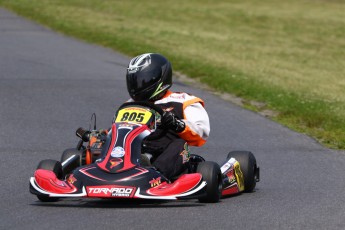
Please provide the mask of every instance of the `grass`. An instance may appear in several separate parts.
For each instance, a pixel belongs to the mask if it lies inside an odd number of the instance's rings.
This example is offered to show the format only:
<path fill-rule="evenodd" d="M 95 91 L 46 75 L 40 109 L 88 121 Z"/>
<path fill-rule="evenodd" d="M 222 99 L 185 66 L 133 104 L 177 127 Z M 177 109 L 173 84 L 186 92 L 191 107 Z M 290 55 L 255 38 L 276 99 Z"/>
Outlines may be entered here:
<path fill-rule="evenodd" d="M 254 0 L 242 1 L 238 0 L 222 1 L 193 0 L 187 1 L 177 0 L 159 1 L 109 0 L 105 1 L 87 0 L 0 0 L 0 5 L 64 33 L 73 36 L 114 49 L 132 56 L 146 52 L 159 52 L 165 55 L 172 61 L 174 69 L 207 84 L 215 90 L 230 93 L 243 98 L 248 101 L 254 100 L 264 102 L 266 106 L 251 106 L 246 107 L 259 111 L 268 109 L 280 112 L 273 119 L 299 131 L 314 137 L 325 145 L 334 148 L 345 149 L 345 2 L 341 0 L 290 0 L 286 1 L 266 0 L 258 2 Z"/>

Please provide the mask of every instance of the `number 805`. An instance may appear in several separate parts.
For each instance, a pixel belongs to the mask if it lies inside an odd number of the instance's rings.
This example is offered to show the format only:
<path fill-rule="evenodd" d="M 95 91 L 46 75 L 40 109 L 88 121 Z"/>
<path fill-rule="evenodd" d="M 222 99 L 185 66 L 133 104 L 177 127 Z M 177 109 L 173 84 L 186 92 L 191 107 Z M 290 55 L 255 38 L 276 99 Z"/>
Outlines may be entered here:
<path fill-rule="evenodd" d="M 131 121 L 142 122 L 144 118 L 145 113 L 144 115 L 144 113 L 130 112 L 132 113 L 126 112 L 122 115 L 121 121 Z"/>

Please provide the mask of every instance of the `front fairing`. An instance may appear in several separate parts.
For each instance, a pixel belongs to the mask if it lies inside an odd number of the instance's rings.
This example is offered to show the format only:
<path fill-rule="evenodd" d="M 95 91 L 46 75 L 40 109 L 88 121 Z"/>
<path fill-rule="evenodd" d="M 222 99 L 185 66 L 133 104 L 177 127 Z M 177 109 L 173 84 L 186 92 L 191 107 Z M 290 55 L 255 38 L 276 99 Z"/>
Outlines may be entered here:
<path fill-rule="evenodd" d="M 166 178 L 153 168 L 144 168 L 139 166 L 120 173 L 108 173 L 103 170 L 99 169 L 95 163 L 89 165 L 83 166 L 76 169 L 63 180 L 58 179 L 52 171 L 46 170 L 36 170 L 35 175 L 30 180 L 30 192 L 37 195 L 46 195 L 50 197 L 89 197 L 112 198 L 141 198 L 134 195 L 136 194 L 145 195 L 151 195 L 145 192 L 155 187 L 167 182 Z"/>
<path fill-rule="evenodd" d="M 151 133 L 147 126 L 131 125 L 114 123 L 112 127 L 111 138 L 110 145 L 106 151 L 106 155 L 96 161 L 96 165 L 101 169 L 109 173 L 118 173 L 132 168 L 140 164 L 141 144 L 144 138 Z"/>
<path fill-rule="evenodd" d="M 130 106 L 121 107 L 117 112 L 112 125 L 111 131 L 108 135 L 107 142 L 101 158 L 96 161 L 96 166 L 108 173 L 119 173 L 130 169 L 140 164 L 141 149 L 144 138 L 150 134 L 155 126 L 156 115 L 151 109 L 142 106 L 134 105 L 128 105 Z"/>

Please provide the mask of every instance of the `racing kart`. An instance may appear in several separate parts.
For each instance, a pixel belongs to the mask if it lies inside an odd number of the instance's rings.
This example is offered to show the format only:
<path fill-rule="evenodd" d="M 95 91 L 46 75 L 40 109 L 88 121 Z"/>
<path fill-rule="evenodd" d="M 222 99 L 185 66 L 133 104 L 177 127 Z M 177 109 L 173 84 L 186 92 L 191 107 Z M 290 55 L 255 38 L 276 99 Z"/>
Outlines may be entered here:
<path fill-rule="evenodd" d="M 30 192 L 38 197 L 39 201 L 48 202 L 56 201 L 62 198 L 81 197 L 117 199 L 121 198 L 167 200 L 197 199 L 201 202 L 218 202 L 222 197 L 240 193 L 253 191 L 260 178 L 259 170 L 254 155 L 247 151 L 231 151 L 224 162 L 220 167 L 216 162 L 207 161 L 199 155 L 191 154 L 188 163 L 188 170 L 173 180 L 169 180 L 152 166 L 146 155 L 142 153 L 142 141 L 157 129 L 157 122 L 163 114 L 162 109 L 150 103 L 144 102 L 130 102 L 122 105 L 117 111 L 111 129 L 103 131 L 96 129 L 96 119 L 94 119 L 94 129 L 85 130 L 80 128 L 75 132 L 80 139 L 76 148 L 64 150 L 60 161 L 52 160 L 44 160 L 39 163 L 33 177 L 30 178 Z"/>

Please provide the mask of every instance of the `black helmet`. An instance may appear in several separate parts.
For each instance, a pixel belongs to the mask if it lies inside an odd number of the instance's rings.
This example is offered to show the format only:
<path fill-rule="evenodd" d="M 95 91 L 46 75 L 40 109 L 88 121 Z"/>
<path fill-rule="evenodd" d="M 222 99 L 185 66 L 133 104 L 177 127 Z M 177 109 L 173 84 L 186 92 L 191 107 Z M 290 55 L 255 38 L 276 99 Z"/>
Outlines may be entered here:
<path fill-rule="evenodd" d="M 147 53 L 138 56 L 132 59 L 129 64 L 127 70 L 126 78 L 127 82 L 127 88 L 130 96 L 134 101 L 138 101 L 155 100 L 163 97 L 166 92 L 172 85 L 172 68 L 170 62 L 163 56 L 159 54 Z"/>

